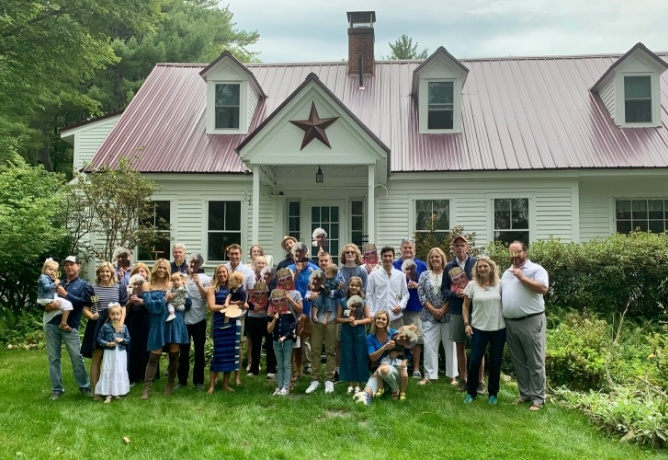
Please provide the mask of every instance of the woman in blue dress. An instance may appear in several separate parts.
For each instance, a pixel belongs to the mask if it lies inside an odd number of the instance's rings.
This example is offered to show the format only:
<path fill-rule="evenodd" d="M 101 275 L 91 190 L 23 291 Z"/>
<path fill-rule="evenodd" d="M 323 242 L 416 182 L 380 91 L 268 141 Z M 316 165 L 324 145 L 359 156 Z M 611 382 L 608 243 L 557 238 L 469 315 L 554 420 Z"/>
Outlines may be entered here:
<path fill-rule="evenodd" d="M 230 321 L 234 327 L 223 327 L 225 319 L 225 301 L 229 291 L 227 285 L 229 274 L 227 267 L 222 264 L 216 267 L 212 282 L 207 293 L 207 301 L 209 310 L 213 313 L 213 341 L 214 347 L 213 354 L 210 364 L 210 381 L 208 393 L 213 393 L 219 372 L 223 372 L 223 390 L 230 392 L 235 392 L 229 383 L 231 372 L 235 372 L 235 385 L 240 385 L 239 375 L 240 365 L 240 351 L 241 329 L 240 321 L 234 319 Z"/>
<path fill-rule="evenodd" d="M 140 399 L 148 399 L 150 395 L 150 390 L 159 362 L 164 347 L 169 352 L 168 381 L 164 392 L 168 397 L 172 393 L 178 369 L 180 344 L 190 343 L 184 318 L 184 311 L 176 311 L 174 320 L 166 322 L 168 314 L 167 304 L 177 294 L 169 292 L 171 271 L 169 261 L 161 258 L 157 260 L 151 270 L 150 280 L 145 283 L 142 289 L 144 305 L 150 316 L 150 330 L 147 345 L 147 349 L 150 353 L 149 361 L 146 367 L 143 392 Z M 191 309 L 192 301 L 187 297 L 185 305 L 185 310 Z"/>

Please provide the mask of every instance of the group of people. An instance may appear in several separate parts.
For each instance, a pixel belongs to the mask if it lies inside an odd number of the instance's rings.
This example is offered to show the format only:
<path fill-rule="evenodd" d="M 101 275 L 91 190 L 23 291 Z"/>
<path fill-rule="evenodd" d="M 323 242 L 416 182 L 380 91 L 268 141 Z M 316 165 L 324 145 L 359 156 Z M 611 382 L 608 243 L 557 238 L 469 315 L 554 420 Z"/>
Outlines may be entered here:
<path fill-rule="evenodd" d="M 52 385 L 51 399 L 58 399 L 63 393 L 60 358 L 61 344 L 65 342 L 80 392 L 108 402 L 128 393 L 131 384 L 143 383 L 142 399 L 149 399 L 153 381 L 160 376 L 159 363 L 163 351 L 169 354 L 165 395 L 186 385 L 190 371 L 190 350 L 194 347 L 193 383 L 198 390 L 204 390 L 205 344 L 208 335 L 213 341 L 208 391 L 214 393 L 218 381 L 228 393 L 241 383 L 242 343 L 245 339 L 247 355 L 246 376 L 259 376 L 262 345 L 266 347 L 266 377 L 276 382 L 274 394 L 281 397 L 293 391 L 293 384 L 306 374 L 311 379 L 305 394 L 315 393 L 324 383 L 324 393 L 333 393 L 335 380 L 343 381 L 356 401 L 366 404 L 388 391 L 393 399 L 405 399 L 409 374 L 424 386 L 438 379 L 440 346 L 444 351 L 446 377 L 466 395 L 464 403 L 471 403 L 487 391 L 489 405 L 497 402 L 503 348 L 508 345 L 520 393 L 516 403 L 530 403 L 530 410 L 541 410 L 545 401 L 545 309 L 543 297 L 549 286 L 547 271 L 527 258 L 527 247 L 518 241 L 509 246 L 510 266 L 501 277 L 495 262 L 486 257 L 472 257 L 467 239 L 459 234 L 453 240 L 454 259 L 449 262 L 440 247 L 430 249 L 426 263 L 416 258 L 413 238 L 402 239 L 397 260 L 394 247 L 385 246 L 379 252 L 374 244 L 346 244 L 340 252 L 341 266 L 335 265 L 326 249 L 326 237 L 315 238 L 316 256 L 311 259 L 308 245 L 288 235 L 280 242 L 287 255 L 275 266 L 270 266 L 260 245 L 250 248 L 250 264 L 242 264 L 242 248 L 236 243 L 227 248 L 228 263 L 216 266 L 212 278 L 203 273 L 203 258 L 197 253 L 186 258 L 186 247 L 178 242 L 173 249 L 174 262 L 159 258 L 150 269 L 144 263 L 130 263 L 131 252 L 122 248 L 115 253 L 116 266 L 104 261 L 97 267 L 94 285 L 78 278 L 80 263 L 74 255 L 63 260 L 64 277 L 58 277 L 58 263 L 47 259 L 39 280 L 38 303 L 44 307 L 44 324 Z M 88 319 L 81 344 L 78 329 L 82 314 Z M 488 386 L 483 384 L 485 357 L 488 348 Z M 91 358 L 89 380 L 82 357 Z M 466 356 L 467 337 L 470 341 L 470 357 Z M 213 316 L 207 328 L 207 308 Z M 325 363 L 323 371 L 321 353 L 324 349 Z"/>

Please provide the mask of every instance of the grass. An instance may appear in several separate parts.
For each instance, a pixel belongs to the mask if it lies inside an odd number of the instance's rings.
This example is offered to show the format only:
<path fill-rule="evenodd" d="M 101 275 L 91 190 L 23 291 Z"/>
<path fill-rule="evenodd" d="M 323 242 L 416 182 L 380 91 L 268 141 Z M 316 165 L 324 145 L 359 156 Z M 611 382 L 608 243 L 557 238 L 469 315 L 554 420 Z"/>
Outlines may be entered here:
<path fill-rule="evenodd" d="M 246 378 L 235 394 L 227 394 L 219 390 L 213 395 L 195 391 L 193 387 L 180 390 L 168 399 L 161 394 L 167 379 L 156 382 L 150 401 L 139 400 L 141 390 L 137 385 L 125 399 L 107 405 L 84 398 L 75 388 L 69 360 L 64 360 L 65 395 L 58 401 L 49 401 L 50 389 L 45 351 L 4 351 L 0 352 L 0 402 L 0 458 L 51 459 L 105 458 L 170 459 L 198 458 L 309 459 L 317 458 L 338 459 L 436 458 L 459 459 L 617 459 L 668 458 L 667 453 L 648 451 L 624 444 L 598 430 L 580 413 L 549 404 L 540 413 L 530 413 L 527 406 L 511 405 L 517 394 L 511 385 L 503 385 L 497 406 L 488 406 L 484 397 L 469 406 L 462 404 L 463 396 L 443 380 L 423 388 L 410 382 L 407 402 L 392 401 L 385 396 L 368 407 L 356 405 L 345 392 L 345 385 L 337 385 L 335 395 L 325 395 L 322 387 L 313 395 L 303 395 L 309 381 L 304 379 L 297 384 L 295 394 L 285 398 L 271 397 L 272 385 L 262 377 Z M 131 438 L 128 445 L 122 440 L 125 436 Z"/>

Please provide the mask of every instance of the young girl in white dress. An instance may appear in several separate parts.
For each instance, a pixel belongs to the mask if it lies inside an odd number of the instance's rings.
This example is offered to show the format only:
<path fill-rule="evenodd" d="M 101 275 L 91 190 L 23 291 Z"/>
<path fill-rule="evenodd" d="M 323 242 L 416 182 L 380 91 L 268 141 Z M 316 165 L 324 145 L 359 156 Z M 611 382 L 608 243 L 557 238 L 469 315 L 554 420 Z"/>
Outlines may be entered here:
<path fill-rule="evenodd" d="M 107 318 L 98 335 L 98 343 L 104 349 L 104 353 L 100 378 L 95 388 L 95 395 L 106 395 L 105 403 L 110 403 L 112 399 L 120 399 L 129 392 L 130 388 L 127 366 L 127 355 L 126 348 L 130 341 L 130 337 L 126 326 L 121 323 L 122 310 L 119 304 L 115 303 L 109 305 Z"/>

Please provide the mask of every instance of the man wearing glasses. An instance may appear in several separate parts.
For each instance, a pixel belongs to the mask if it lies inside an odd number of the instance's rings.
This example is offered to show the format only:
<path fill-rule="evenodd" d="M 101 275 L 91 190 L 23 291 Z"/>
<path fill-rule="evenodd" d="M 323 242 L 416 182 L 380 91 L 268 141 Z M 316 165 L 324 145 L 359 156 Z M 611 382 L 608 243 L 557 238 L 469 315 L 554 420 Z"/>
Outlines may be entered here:
<path fill-rule="evenodd" d="M 403 262 L 411 258 L 415 263 L 416 267 L 417 279 L 413 280 L 406 277 L 406 281 L 409 294 L 409 300 L 401 318 L 397 321 L 391 324 L 391 328 L 397 328 L 403 325 L 416 325 L 419 331 L 418 340 L 418 344 L 412 349 L 413 357 L 413 378 L 421 379 L 422 375 L 419 369 L 421 353 L 421 345 L 423 344 L 422 325 L 420 317 L 423 307 L 419 300 L 418 289 L 418 281 L 420 274 L 427 270 L 426 263 L 415 257 L 415 240 L 411 237 L 402 239 L 400 249 L 401 257 L 392 263 L 395 269 L 402 271 Z"/>
<path fill-rule="evenodd" d="M 507 343 L 518 385 L 519 396 L 517 403 L 531 402 L 530 411 L 539 411 L 544 406 L 546 389 L 545 358 L 546 322 L 544 296 L 548 291 L 549 279 L 547 271 L 541 266 L 530 261 L 527 257 L 527 247 L 523 242 L 515 241 L 508 246 L 512 265 L 502 275 L 502 296 L 503 316 L 506 321 Z"/>

